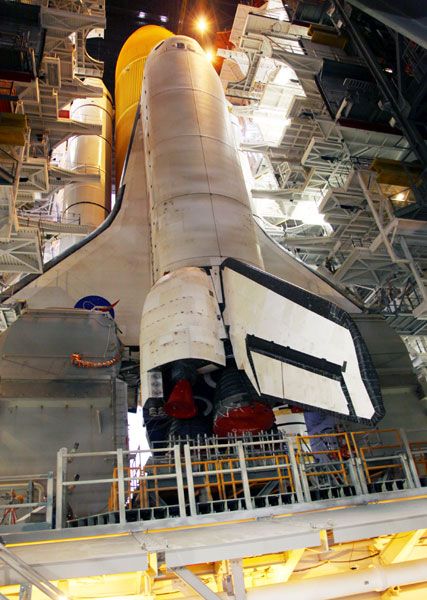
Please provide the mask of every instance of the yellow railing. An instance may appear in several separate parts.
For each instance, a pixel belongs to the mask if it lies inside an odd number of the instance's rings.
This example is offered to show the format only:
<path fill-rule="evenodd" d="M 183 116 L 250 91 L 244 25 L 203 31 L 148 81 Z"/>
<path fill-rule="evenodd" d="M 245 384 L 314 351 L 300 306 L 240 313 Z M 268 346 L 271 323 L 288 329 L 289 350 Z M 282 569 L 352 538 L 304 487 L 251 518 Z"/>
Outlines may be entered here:
<path fill-rule="evenodd" d="M 367 484 L 372 484 L 401 479 L 405 479 L 402 456 L 409 453 L 419 477 L 427 477 L 427 442 L 417 441 L 405 443 L 399 430 L 395 429 L 355 431 L 293 437 L 294 449 L 290 458 L 285 442 L 276 441 L 269 449 L 268 442 L 256 455 L 256 443 L 246 445 L 245 468 L 252 497 L 260 494 L 268 483 L 273 483 L 268 494 L 292 494 L 296 492 L 295 477 L 299 478 L 294 469 L 307 481 L 308 491 L 327 485 L 349 486 L 353 484 L 349 462 L 357 463 Z M 193 453 L 191 460 L 191 487 L 196 497 L 208 501 L 223 501 L 245 497 L 241 459 L 233 453 L 222 457 L 220 452 L 213 458 L 200 456 L 200 450 L 209 446 L 190 446 Z M 144 467 L 124 467 L 126 506 L 140 508 L 162 506 L 162 499 L 168 501 L 175 497 L 178 486 L 173 453 L 169 457 L 164 454 L 160 457 L 151 459 Z M 112 484 L 109 502 L 109 511 L 118 510 L 119 500 L 118 481 Z M 178 467 L 181 471 L 185 497 L 189 496 L 188 475 L 188 466 L 183 463 Z M 113 478 L 118 480 L 118 470 L 114 468 Z"/>

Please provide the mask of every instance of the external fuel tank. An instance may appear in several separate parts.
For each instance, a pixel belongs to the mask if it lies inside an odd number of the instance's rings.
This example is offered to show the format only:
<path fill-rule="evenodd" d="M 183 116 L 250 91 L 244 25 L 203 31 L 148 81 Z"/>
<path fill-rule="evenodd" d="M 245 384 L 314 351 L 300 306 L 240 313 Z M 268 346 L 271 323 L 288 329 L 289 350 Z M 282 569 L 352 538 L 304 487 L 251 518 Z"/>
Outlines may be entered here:
<path fill-rule="evenodd" d="M 125 159 L 128 149 L 138 105 L 140 100 L 142 80 L 145 62 L 148 55 L 155 45 L 174 34 L 162 27 L 153 25 L 147 25 L 136 30 L 126 41 L 121 50 L 116 64 L 115 77 L 115 100 L 116 104 L 115 121 L 115 154 L 116 184 L 119 185 Z"/>

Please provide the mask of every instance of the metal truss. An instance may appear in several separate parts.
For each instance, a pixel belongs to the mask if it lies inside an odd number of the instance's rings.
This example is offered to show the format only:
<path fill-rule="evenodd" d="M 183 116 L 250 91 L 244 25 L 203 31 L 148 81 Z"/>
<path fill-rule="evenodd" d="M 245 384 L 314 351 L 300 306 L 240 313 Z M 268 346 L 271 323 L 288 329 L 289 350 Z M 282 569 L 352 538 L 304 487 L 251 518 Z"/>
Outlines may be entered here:
<path fill-rule="evenodd" d="M 293 98 L 281 143 L 274 147 L 260 143 L 243 145 L 243 150 L 262 154 L 279 184 L 278 190 L 253 190 L 254 197 L 274 200 L 284 216 L 273 221 L 275 239 L 309 264 L 321 269 L 332 280 L 345 286 L 367 306 L 383 312 L 399 332 L 406 334 L 424 330 L 423 319 L 427 309 L 424 271 L 427 267 L 427 240 L 417 223 L 399 214 L 398 204 L 392 202 L 393 190 L 388 194 L 369 170 L 372 160 L 377 158 L 395 161 L 411 161 L 427 153 L 423 139 L 421 154 L 419 148 L 420 140 L 410 123 L 408 131 L 401 126 L 405 138 L 396 131 L 372 131 L 343 126 L 339 122 L 346 105 L 340 107 L 335 118 L 328 113 L 315 80 L 325 60 L 359 66 L 370 65 L 369 49 L 360 50 L 356 30 L 354 40 L 361 53 L 357 56 L 351 56 L 339 48 L 313 43 L 305 29 L 290 22 L 276 22 L 260 10 L 249 14 L 240 33 L 239 50 L 288 65 L 294 70 L 306 97 Z M 394 93 L 396 111 L 407 108 L 401 73 L 403 59 L 412 64 L 422 94 L 427 81 L 422 60 L 413 43 L 407 44 L 403 38 L 395 36 L 396 48 L 396 84 L 393 90 L 383 90 L 383 83 L 389 85 L 382 72 L 379 84 L 385 96 Z M 294 224 L 291 219 L 297 205 L 310 200 L 314 201 L 326 224 L 324 228 L 316 228 Z M 260 78 L 253 59 L 243 84 L 247 92 L 256 89 Z M 265 86 L 262 98 L 252 98 L 248 118 L 264 103 Z M 415 204 L 419 202 L 424 189 L 415 185 L 410 188 Z M 341 16 L 343 1 L 336 0 L 336 13 Z M 342 20 L 349 28 L 353 27 L 346 13 Z M 283 234 L 278 233 L 276 224 L 282 222 Z M 277 94 L 296 93 L 287 88 Z"/>
<path fill-rule="evenodd" d="M 369 47 L 369 41 L 364 38 L 355 21 L 349 16 L 344 0 L 332 0 L 337 16 L 345 25 L 346 29 L 359 53 L 363 58 L 375 79 L 377 85 L 387 103 L 387 107 L 400 127 L 415 154 L 423 166 L 423 170 L 427 169 L 427 149 L 424 138 L 416 122 L 408 116 L 409 101 L 405 97 L 402 82 L 402 63 L 404 38 L 397 32 L 392 34 L 396 45 L 396 63 L 397 69 L 396 88 L 392 87 Z M 422 69 L 420 74 L 422 87 L 418 92 L 423 98 L 427 91 L 427 74 Z M 421 49 L 421 57 L 413 56 L 414 72 L 424 63 L 420 59 L 425 56 L 425 50 Z M 425 205 L 425 188 L 417 197 L 417 203 Z M 410 45 L 405 50 L 411 52 Z M 418 97 L 417 102 L 421 101 Z"/>
<path fill-rule="evenodd" d="M 0 272 L 40 273 L 42 269 L 41 246 L 43 236 L 50 235 L 55 227 L 57 234 L 72 232 L 80 236 L 84 233 L 80 225 L 46 222 L 32 219 L 24 221 L 17 217 L 16 210 L 33 208 L 45 204 L 46 198 L 56 190 L 70 183 L 99 180 L 99 173 L 86 173 L 81 169 L 75 174 L 50 164 L 49 156 L 53 148 L 70 137 L 78 135 L 100 135 L 101 126 L 73 121 L 60 111 L 74 99 L 85 97 L 100 97 L 100 88 L 84 84 L 82 79 L 88 76 L 102 78 L 103 64 L 88 55 L 85 48 L 87 35 L 93 30 L 102 30 L 105 26 L 105 2 L 88 0 L 33 0 L 29 3 L 40 6 L 40 21 L 45 33 L 43 56 L 37 73 L 34 49 L 25 46 L 32 75 L 29 81 L 13 81 L 8 93 L 11 99 L 13 112 L 24 114 L 27 124 L 25 147 L 0 147 L 0 169 L 4 176 L 0 182 Z"/>

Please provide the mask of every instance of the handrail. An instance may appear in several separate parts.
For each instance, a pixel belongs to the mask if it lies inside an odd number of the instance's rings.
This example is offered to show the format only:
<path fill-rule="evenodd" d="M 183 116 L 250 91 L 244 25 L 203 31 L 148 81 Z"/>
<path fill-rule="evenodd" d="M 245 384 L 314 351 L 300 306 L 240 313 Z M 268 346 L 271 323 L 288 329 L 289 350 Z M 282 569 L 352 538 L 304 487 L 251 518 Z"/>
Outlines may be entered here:
<path fill-rule="evenodd" d="M 10 499 L 7 503 L 0 500 L 0 533 L 4 527 L 13 527 L 14 531 L 25 527 L 25 522 L 30 518 L 33 513 L 39 513 L 42 509 L 45 510 L 45 519 L 42 526 L 52 528 L 53 526 L 53 494 L 54 482 L 53 471 L 46 474 L 0 476 L 0 485 L 3 499 L 8 492 Z M 33 488 L 38 489 L 38 501 L 24 501 L 24 495 L 15 493 L 18 486 L 22 488 L 27 488 L 25 495 Z M 29 512 L 22 512 L 29 508 Z M 45 482 L 44 487 L 41 482 Z"/>
<path fill-rule="evenodd" d="M 66 527 L 65 515 L 70 493 L 82 486 L 97 489 L 96 493 L 109 495 L 108 509 L 122 525 L 126 523 L 127 510 L 159 510 L 174 516 L 196 516 L 201 512 L 226 510 L 230 502 L 242 509 L 250 509 L 272 501 L 274 505 L 285 503 L 309 503 L 328 498 L 339 504 L 339 498 L 346 496 L 363 496 L 370 493 L 416 489 L 427 483 L 427 432 L 423 441 L 419 432 L 390 429 L 353 432 L 342 432 L 300 436 L 282 434 L 251 436 L 241 439 L 188 439 L 158 448 L 130 450 L 122 449 L 93 452 L 77 452 L 63 448 L 58 452 L 56 480 L 56 528 Z M 113 459 L 111 476 L 99 478 L 73 479 L 69 466 L 93 458 Z M 0 510 L 40 509 L 50 511 L 50 526 L 52 526 L 53 492 L 53 473 L 47 480 L 51 488 L 45 499 L 36 503 L 30 498 L 20 503 L 0 504 Z M 14 485 L 42 479 L 47 476 L 45 475 L 0 477 L 0 490 L 4 482 Z M 133 466 L 129 463 L 135 456 L 149 456 L 145 466 Z M 407 441 L 416 433 L 417 439 Z"/>
<path fill-rule="evenodd" d="M 116 466 L 110 479 L 71 482 L 64 479 L 60 485 L 64 491 L 68 485 L 110 484 L 109 511 L 119 511 L 121 523 L 126 521 L 126 509 L 163 508 L 162 493 L 176 498 L 176 509 L 181 517 L 186 516 L 187 507 L 181 498 L 188 498 L 191 515 L 197 515 L 198 495 L 202 492 L 209 503 L 245 500 L 245 506 L 250 508 L 258 495 L 269 483 L 275 494 L 293 496 L 292 502 L 313 502 L 318 492 L 346 495 L 356 495 L 378 490 L 383 483 L 415 488 L 420 486 L 419 479 L 413 476 L 409 464 L 412 459 L 416 468 L 425 468 L 423 460 L 418 460 L 413 450 L 420 452 L 420 444 L 406 448 L 398 429 L 360 431 L 300 436 L 281 435 L 242 439 L 239 447 L 224 439 L 212 438 L 211 443 L 198 440 L 185 440 L 180 444 L 153 449 L 121 450 L 124 459 L 145 454 L 151 455 L 150 461 L 143 467 L 123 466 L 122 475 Z M 62 449 L 62 466 L 66 468 L 68 458 L 78 459 L 96 456 L 114 456 L 117 452 L 109 451 L 94 453 L 71 453 Z M 383 435 L 390 435 L 400 443 L 389 444 L 379 443 Z M 331 446 L 321 449 L 311 446 L 320 439 Z M 366 445 L 366 437 L 375 436 L 375 444 Z M 368 456 L 371 450 L 379 451 L 379 456 Z M 64 525 L 60 518 L 57 513 L 57 528 Z M 390 469 L 396 473 L 394 477 L 390 475 Z M 294 496 L 299 489 L 298 499 Z"/>

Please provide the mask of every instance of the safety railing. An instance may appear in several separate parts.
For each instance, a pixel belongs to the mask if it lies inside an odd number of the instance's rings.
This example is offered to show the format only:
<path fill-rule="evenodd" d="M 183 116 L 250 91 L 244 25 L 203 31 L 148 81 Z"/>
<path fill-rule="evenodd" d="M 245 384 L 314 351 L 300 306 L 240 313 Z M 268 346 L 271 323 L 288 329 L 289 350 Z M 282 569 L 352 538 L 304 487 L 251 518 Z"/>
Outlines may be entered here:
<path fill-rule="evenodd" d="M 204 438 L 173 440 L 168 444 L 150 449 L 131 451 L 121 449 L 101 452 L 78 452 L 62 448 L 57 454 L 56 507 L 53 498 L 53 475 L 9 478 L 0 479 L 0 491 L 9 489 L 9 495 L 0 506 L 3 513 L 3 527 L 34 527 L 37 513 L 43 517 L 43 527 L 52 527 L 56 518 L 56 528 L 141 521 L 177 517 L 197 517 L 202 515 L 319 501 L 342 502 L 345 498 L 396 492 L 405 494 L 427 485 L 427 433 L 394 429 L 386 429 L 299 436 L 278 433 L 240 438 Z M 104 513 L 72 515 L 73 503 L 79 504 L 77 511 L 90 511 L 82 498 L 96 498 L 95 506 L 106 506 Z M 94 464 L 112 463 L 112 475 L 88 478 L 87 473 L 97 473 Z M 31 483 L 35 495 L 24 492 Z"/>
<path fill-rule="evenodd" d="M 48 528 L 53 528 L 53 502 L 54 476 L 52 471 L 47 474 L 33 475 L 21 475 L 0 477 L 0 532 L 6 532 L 10 527 L 13 531 Z"/>
<path fill-rule="evenodd" d="M 116 455 L 117 465 L 110 480 L 74 481 L 58 480 L 57 493 L 60 503 L 57 507 L 57 526 L 65 523 L 63 519 L 64 494 L 68 486 L 112 483 L 108 506 L 109 514 L 100 514 L 91 519 L 90 524 L 191 516 L 236 510 L 336 499 L 367 494 L 389 492 L 420 487 L 427 484 L 425 477 L 427 466 L 427 442 L 419 441 L 408 442 L 407 434 L 401 430 L 371 430 L 358 432 L 343 432 L 313 436 L 289 436 L 280 434 L 255 438 L 224 440 L 215 438 L 207 440 L 182 440 L 172 446 L 134 452 L 119 450 L 115 453 L 95 453 L 99 456 Z M 144 467 L 131 467 L 127 465 L 130 458 L 147 452 L 151 455 Z M 77 459 L 96 455 L 76 453 L 69 454 L 62 449 L 61 469 L 65 467 L 69 458 Z M 71 527 L 88 524 L 84 517 L 70 522 Z"/>
<path fill-rule="evenodd" d="M 353 455 L 348 434 L 347 432 L 306 436 L 300 436 L 296 437 L 297 451 L 297 460 L 306 497 L 313 500 L 344 496 L 354 495 L 357 489 L 358 493 L 362 492 L 358 483 L 355 471 L 352 466 Z"/>
<path fill-rule="evenodd" d="M 245 485 L 245 478 L 242 472 L 240 458 L 235 456 L 213 459 L 196 459 L 191 453 L 188 461 L 188 446 L 184 446 L 184 466 L 183 479 L 185 496 L 189 499 L 189 486 L 194 491 L 194 495 L 199 501 L 202 496 L 209 503 L 244 499 Z M 154 464 L 147 464 L 142 468 L 124 467 L 125 481 L 125 492 L 127 503 L 134 507 L 148 508 L 160 506 L 162 502 L 162 497 L 176 490 L 175 477 L 161 478 L 166 473 L 174 473 L 175 464 L 168 459 L 167 461 Z M 253 456 L 245 456 L 245 462 L 251 496 L 267 487 L 272 492 L 283 494 L 294 494 L 295 489 L 288 455 L 284 453 L 264 454 Z M 108 505 L 110 510 L 119 510 L 118 485 L 115 481 L 112 486 Z M 118 467 L 113 470 L 113 478 L 118 480 Z M 219 450 L 224 449 L 224 444 L 219 446 Z"/>
<path fill-rule="evenodd" d="M 379 491 L 383 489 L 393 489 L 397 486 L 416 487 L 420 486 L 420 477 L 423 477 L 422 464 L 419 451 L 417 454 L 418 458 L 418 464 L 407 436 L 413 432 L 400 429 L 391 429 L 359 431 L 350 433 L 353 448 L 358 458 L 361 462 L 369 490 L 373 489 Z M 413 442 L 420 449 L 426 446 L 418 446 L 419 442 Z"/>

